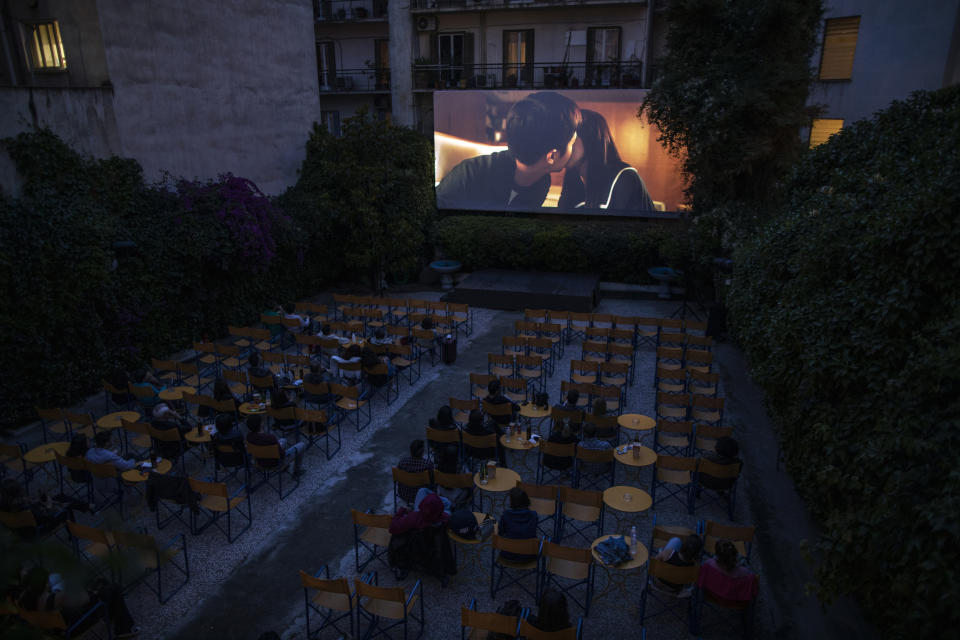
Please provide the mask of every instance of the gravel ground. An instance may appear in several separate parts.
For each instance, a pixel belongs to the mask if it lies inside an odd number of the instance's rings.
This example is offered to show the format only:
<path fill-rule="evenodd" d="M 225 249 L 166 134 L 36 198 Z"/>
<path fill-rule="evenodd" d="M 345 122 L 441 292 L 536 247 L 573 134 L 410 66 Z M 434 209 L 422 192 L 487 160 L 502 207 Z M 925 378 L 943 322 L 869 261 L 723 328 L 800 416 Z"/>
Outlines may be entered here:
<path fill-rule="evenodd" d="M 343 449 L 329 462 L 316 448 L 307 452 L 301 485 L 282 502 L 266 487 L 253 494 L 253 526 L 231 545 L 212 527 L 197 537 L 189 534 L 186 526 L 176 521 L 158 532 L 153 515 L 137 495 L 128 496 L 126 516 L 121 524 L 108 516 L 105 526 L 142 527 L 162 541 L 182 531 L 187 537 L 191 577 L 189 583 L 161 607 L 152 592 L 141 586 L 128 595 L 129 608 L 143 628 L 140 638 L 198 637 L 201 632 L 252 639 L 270 628 L 286 639 L 305 638 L 303 601 L 297 578 L 298 568 L 313 573 L 320 566 L 288 565 L 276 561 L 282 553 L 303 549 L 303 558 L 319 546 L 326 550 L 332 576 L 355 577 L 351 535 L 338 537 L 303 535 L 303 517 L 340 490 L 351 469 L 372 464 L 385 471 L 385 477 L 368 478 L 357 491 L 356 507 L 388 513 L 393 505 L 389 468 L 403 452 L 405 442 L 423 435 L 423 427 L 442 402 L 431 401 L 437 397 L 467 397 L 467 375 L 441 365 L 424 367 L 421 379 L 412 386 L 402 382 L 399 400 L 388 406 L 378 399 L 371 424 L 359 434 L 350 427 L 343 430 Z M 518 598 L 524 606 L 536 607 L 531 598 L 515 586 L 498 593 L 494 601 L 489 594 L 490 550 L 482 548 L 480 569 L 472 565 L 471 549 L 459 554 L 460 571 L 443 590 L 436 579 L 424 577 L 423 588 L 427 622 L 424 638 L 459 638 L 459 607 L 477 599 L 479 610 L 493 610 L 506 599 Z M 639 569 L 629 580 L 629 596 L 612 593 L 594 601 L 590 616 L 583 621 L 584 638 L 640 637 L 638 606 L 644 571 Z M 459 339 L 460 363 L 469 354 L 483 358 L 522 313 L 474 309 L 474 334 Z M 719 504 L 698 510 L 692 517 L 677 501 L 661 504 L 637 520 L 640 541 L 649 542 L 654 513 L 658 523 L 694 527 L 699 520 L 729 521 Z M 635 381 L 628 391 L 626 411 L 654 415 L 654 351 L 648 346 L 637 352 Z M 755 616 L 756 638 L 774 637 L 779 615 L 765 576 L 760 553 L 755 549 L 750 566 L 760 575 L 761 589 Z M 628 315 L 667 315 L 676 305 L 657 301 L 604 300 L 595 312 Z M 664 617 L 647 621 L 647 631 L 650 638 L 684 638 L 689 635 L 681 622 Z M 560 381 L 568 376 L 570 360 L 580 355 L 576 342 L 567 348 L 547 386 L 552 404 L 560 397 Z M 243 631 L 222 629 L 214 621 L 204 628 L 204 621 L 234 616 L 245 621 Z M 753 523 L 747 500 L 737 502 L 734 523 Z M 397 424 L 394 418 L 400 409 L 415 410 L 420 419 Z M 395 585 L 391 572 L 379 564 L 379 585 Z M 373 452 L 374 445 L 390 440 L 393 455 Z M 603 533 L 619 532 L 613 517 L 608 513 Z M 604 591 L 606 577 L 602 569 L 597 571 L 596 592 Z M 438 292 L 414 292 L 407 297 L 438 299 Z M 102 398 L 96 395 L 87 405 L 102 413 Z M 195 462 L 188 471 L 197 476 L 210 474 Z M 639 485 L 649 490 L 649 471 L 643 470 Z M 738 496 L 747 496 L 749 478 L 742 479 Z M 725 631 L 708 631 L 703 637 L 727 638 Z M 479 341 L 488 343 L 479 355 L 472 349 Z M 533 473 L 518 468 L 526 481 L 534 481 Z M 627 475 L 619 468 L 617 483 L 625 483 Z M 401 584 L 411 586 L 418 577 L 413 574 Z M 339 634 L 327 633 L 320 637 L 339 638 Z M 249 579 L 229 581 L 242 574 Z M 572 606 L 572 616 L 583 612 Z M 348 510 L 339 516 L 349 521 Z M 327 525 L 318 519 L 317 530 Z"/>

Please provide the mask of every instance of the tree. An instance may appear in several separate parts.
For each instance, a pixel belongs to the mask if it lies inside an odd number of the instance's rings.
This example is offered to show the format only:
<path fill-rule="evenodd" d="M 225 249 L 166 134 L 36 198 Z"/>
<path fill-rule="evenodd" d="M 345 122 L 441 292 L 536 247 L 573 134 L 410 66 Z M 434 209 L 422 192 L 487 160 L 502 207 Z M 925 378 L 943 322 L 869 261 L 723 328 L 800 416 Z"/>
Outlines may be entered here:
<path fill-rule="evenodd" d="M 284 209 L 300 211 L 312 224 L 304 229 L 316 237 L 308 243 L 312 248 L 337 256 L 337 265 L 368 275 L 373 286 L 380 289 L 384 275 L 399 279 L 416 271 L 428 228 L 435 213 L 433 182 L 433 157 L 429 142 L 411 129 L 372 119 L 364 111 L 345 121 L 342 138 L 334 136 L 316 124 L 307 145 L 307 151 L 298 182 L 282 198 Z"/>
<path fill-rule="evenodd" d="M 809 124 L 814 111 L 805 105 L 812 76 L 811 62 L 822 12 L 822 0 L 752 0 L 748 2 L 725 0 L 672 0 L 667 7 L 667 54 L 655 64 L 659 72 L 639 111 L 661 130 L 661 139 L 683 162 L 689 181 L 687 192 L 697 215 L 722 209 L 730 211 L 762 211 L 769 205 L 776 182 L 785 174 L 803 148 L 798 131 Z"/>

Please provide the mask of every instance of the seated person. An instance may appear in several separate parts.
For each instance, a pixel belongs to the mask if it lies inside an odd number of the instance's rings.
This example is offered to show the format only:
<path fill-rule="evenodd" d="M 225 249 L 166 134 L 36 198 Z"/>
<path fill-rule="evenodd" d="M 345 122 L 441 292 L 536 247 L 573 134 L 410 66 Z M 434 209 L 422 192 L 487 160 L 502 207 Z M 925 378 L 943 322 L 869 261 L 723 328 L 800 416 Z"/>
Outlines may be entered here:
<path fill-rule="evenodd" d="M 451 515 L 445 509 L 443 500 L 437 494 L 423 489 L 422 498 L 417 504 L 417 508 L 411 511 L 406 507 L 401 507 L 392 519 L 389 529 L 391 539 L 388 551 L 389 564 L 394 570 L 396 579 L 403 580 L 411 569 L 420 568 L 429 574 L 439 576 L 444 587 L 447 583 L 447 575 L 457 573 L 452 551 L 445 525 Z"/>
<path fill-rule="evenodd" d="M 96 464 L 101 464 L 108 463 L 112 464 L 121 472 L 134 468 L 137 464 L 135 460 L 123 458 L 109 448 L 112 438 L 112 431 L 106 430 L 98 430 L 94 437 L 94 447 L 90 448 L 85 455 L 85 459 Z"/>
<path fill-rule="evenodd" d="M 11 513 L 17 513 L 30 510 L 37 524 L 37 531 L 32 530 L 15 530 L 20 535 L 27 540 L 36 534 L 50 531 L 67 520 L 74 518 L 69 506 L 62 506 L 52 501 L 46 493 L 42 494 L 39 500 L 33 500 L 29 498 L 22 483 L 18 480 L 11 478 L 3 479 L 2 488 L 0 492 L 0 511 Z"/>
<path fill-rule="evenodd" d="M 715 556 L 702 564 L 698 577 L 698 587 L 722 605 L 730 607 L 744 606 L 755 598 L 758 592 L 758 577 L 749 569 L 739 565 L 739 554 L 734 544 L 728 540 L 718 540 L 715 547 Z"/>
<path fill-rule="evenodd" d="M 286 391 L 282 388 L 277 388 L 273 394 L 271 408 L 275 410 L 294 408 L 296 407 L 296 402 L 288 396 Z M 279 427 L 284 428 L 293 427 L 296 423 L 296 419 L 275 419 L 274 424 Z"/>
<path fill-rule="evenodd" d="M 295 478 L 303 474 L 302 465 L 303 454 L 306 448 L 306 443 L 299 442 L 287 448 L 285 438 L 278 439 L 275 435 L 261 432 L 261 415 L 252 415 L 247 420 L 248 433 L 246 437 L 247 444 L 258 446 L 265 446 L 276 445 L 280 455 L 280 463 L 288 456 L 294 456 L 294 463 L 292 474 Z M 262 459 L 257 461 L 263 467 L 271 466 L 274 461 L 267 459 Z"/>
<path fill-rule="evenodd" d="M 705 458 L 714 463 L 722 465 L 736 465 L 739 471 L 742 467 L 742 461 L 738 458 L 739 448 L 737 441 L 733 437 L 724 436 L 715 441 L 715 454 L 708 454 Z M 731 489 L 736 481 L 736 477 L 724 478 L 718 478 L 705 474 L 699 474 L 699 486 L 716 491 L 726 491 Z"/>
<path fill-rule="evenodd" d="M 332 382 L 332 378 L 320 364 L 311 361 L 308 372 L 303 379 L 305 384 L 313 384 L 313 385 Z M 309 404 L 324 405 L 330 402 L 332 398 L 331 393 L 316 395 L 310 393 L 304 392 L 303 397 L 305 403 Z"/>
<path fill-rule="evenodd" d="M 700 537 L 694 534 L 690 534 L 681 540 L 679 537 L 672 537 L 656 557 L 660 560 L 672 565 L 682 567 L 694 566 L 699 560 L 702 544 Z M 663 590 L 674 593 L 680 593 L 685 586 L 662 580 L 654 579 L 655 583 Z"/>
<path fill-rule="evenodd" d="M 149 389 L 153 392 L 153 397 L 137 397 L 138 401 L 144 409 L 152 409 L 158 402 L 157 394 L 165 388 L 164 384 L 145 368 L 141 368 L 132 372 L 131 377 L 131 386 Z"/>
<path fill-rule="evenodd" d="M 387 364 L 387 373 L 370 374 L 365 372 L 366 379 L 372 387 L 382 387 L 388 383 L 392 370 L 392 364 L 388 358 L 382 358 L 368 348 L 362 348 L 361 353 L 361 362 L 364 369 L 376 366 L 380 364 Z"/>
<path fill-rule="evenodd" d="M 511 403 L 514 414 L 519 410 L 518 406 L 514 404 L 502 394 L 501 385 L 498 379 L 494 378 L 488 384 L 488 395 L 485 399 L 488 403 L 496 405 Z M 497 425 L 497 431 L 498 435 L 502 435 L 502 427 L 510 423 L 512 419 L 512 415 L 503 415 L 501 416 L 495 416 L 492 418 Z"/>
<path fill-rule="evenodd" d="M 60 574 L 50 574 L 43 568 L 36 566 L 27 570 L 22 574 L 20 584 L 20 593 L 17 604 L 24 609 L 31 611 L 48 611 L 59 610 L 68 626 L 77 623 L 96 601 L 104 603 L 108 618 L 113 623 L 114 638 L 130 638 L 139 633 L 140 627 L 136 625 L 128 609 L 120 587 L 101 578 L 94 578 L 87 588 L 78 592 L 66 589 Z M 90 625 L 95 623 L 100 617 L 90 617 Z"/>
<path fill-rule="evenodd" d="M 335 355 L 331 356 L 331 374 L 336 378 L 341 378 L 348 384 L 356 384 L 359 380 L 360 372 L 341 372 L 340 365 L 347 363 L 353 364 L 362 362 L 362 348 L 357 344 L 352 344 L 345 349 L 343 356 Z"/>
<path fill-rule="evenodd" d="M 217 377 L 214 382 L 212 391 L 212 395 L 215 400 L 219 402 L 233 400 L 237 407 L 241 403 L 240 399 L 232 392 L 225 378 L 221 377 Z"/>
<path fill-rule="evenodd" d="M 374 336 L 370 340 L 371 343 L 375 345 L 389 345 L 394 343 L 392 337 L 387 336 L 383 327 L 378 327 L 375 329 Z"/>
<path fill-rule="evenodd" d="M 530 500 L 527 494 L 520 487 L 514 487 L 509 492 L 509 507 L 504 510 L 498 525 L 498 535 L 504 538 L 517 539 L 528 539 L 537 537 L 538 514 L 529 508 Z M 502 551 L 500 556 L 504 559 L 517 562 L 531 561 L 536 557 Z"/>
<path fill-rule="evenodd" d="M 402 457 L 398 463 L 397 468 L 406 472 L 415 473 L 425 471 L 432 471 L 433 467 L 432 463 L 424 458 L 425 447 L 423 439 L 414 439 L 409 446 L 409 455 Z M 402 484 L 398 484 L 397 489 L 397 494 L 403 502 L 410 503 L 414 502 L 417 492 L 417 487 L 413 487 Z"/>
<path fill-rule="evenodd" d="M 546 632 L 560 631 L 572 627 L 569 616 L 567 601 L 563 594 L 553 589 L 544 589 L 540 600 L 537 614 L 528 616 L 527 620 L 531 625 L 540 630 Z"/>
<path fill-rule="evenodd" d="M 469 415 L 466 427 L 464 432 L 477 436 L 484 436 L 496 433 L 492 424 L 484 422 L 484 415 L 480 409 L 472 409 Z M 484 460 L 491 459 L 497 456 L 497 448 L 475 448 L 465 444 L 464 451 L 465 458 L 470 458 Z"/>
<path fill-rule="evenodd" d="M 297 320 L 300 326 L 301 332 L 305 332 L 309 328 L 310 322 L 309 316 L 305 314 L 301 316 L 295 312 L 295 305 L 292 303 L 287 303 L 282 310 L 284 318 L 288 320 Z"/>
<path fill-rule="evenodd" d="M 191 428 L 185 419 L 164 402 L 160 402 L 154 409 L 151 423 L 154 428 L 161 431 L 175 429 L 179 431 L 182 437 Z M 170 441 L 161 441 L 156 444 L 160 456 L 174 460 L 178 459 L 185 447 L 182 442 Z"/>
<path fill-rule="evenodd" d="M 591 423 L 586 423 L 583 428 L 584 439 L 577 445 L 581 448 L 600 451 L 605 450 L 609 450 L 613 448 L 610 442 L 597 438 L 597 426 Z M 593 475 L 598 475 L 609 474 L 612 463 L 581 463 L 581 470 L 585 473 Z"/>
<path fill-rule="evenodd" d="M 570 389 L 567 394 L 565 401 L 557 405 L 557 408 L 567 411 L 574 411 L 579 409 L 577 405 L 580 395 L 578 389 Z"/>
<path fill-rule="evenodd" d="M 577 443 L 578 439 L 575 433 L 575 427 L 566 421 L 560 429 L 554 429 L 547 440 L 559 444 L 566 444 Z M 574 460 L 570 457 L 565 457 L 550 455 L 543 455 L 543 463 L 545 467 L 556 470 L 566 470 L 571 468 Z"/>
<path fill-rule="evenodd" d="M 71 442 L 64 456 L 70 458 L 79 458 L 86 459 L 86 455 L 89 448 L 88 438 L 83 433 L 74 433 L 71 439 Z M 90 482 L 92 478 L 89 471 L 70 469 L 70 477 L 72 482 L 80 484 Z"/>
<path fill-rule="evenodd" d="M 256 351 L 250 354 L 248 361 L 248 372 L 250 376 L 259 377 L 271 377 L 272 379 L 273 373 L 268 368 L 262 365 L 262 361 L 260 356 Z"/>

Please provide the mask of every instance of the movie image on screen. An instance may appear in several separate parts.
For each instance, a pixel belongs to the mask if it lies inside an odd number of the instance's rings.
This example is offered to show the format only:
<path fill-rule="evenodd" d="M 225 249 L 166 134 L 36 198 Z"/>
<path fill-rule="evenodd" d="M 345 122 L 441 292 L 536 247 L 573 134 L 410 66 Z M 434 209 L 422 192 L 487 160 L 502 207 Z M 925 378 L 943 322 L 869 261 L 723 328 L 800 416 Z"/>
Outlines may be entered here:
<path fill-rule="evenodd" d="M 595 90 L 529 91 L 440 91 L 434 93 L 435 176 L 438 208 L 445 209 L 644 215 L 651 212 L 685 210 L 681 164 L 658 141 L 659 129 L 636 115 L 646 90 Z"/>

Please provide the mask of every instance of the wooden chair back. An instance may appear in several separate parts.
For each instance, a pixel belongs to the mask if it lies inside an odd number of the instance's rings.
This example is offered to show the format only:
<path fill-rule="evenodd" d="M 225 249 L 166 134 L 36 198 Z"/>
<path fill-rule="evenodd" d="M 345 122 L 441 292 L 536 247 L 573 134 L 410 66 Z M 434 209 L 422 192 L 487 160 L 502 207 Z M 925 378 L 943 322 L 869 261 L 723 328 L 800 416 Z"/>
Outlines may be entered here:
<path fill-rule="evenodd" d="M 486 632 L 512 638 L 516 636 L 519 621 L 517 616 L 510 616 L 493 612 L 480 612 L 461 606 L 461 628 L 471 627 L 471 637 L 475 637 L 476 632 Z M 484 635 L 479 637 L 488 637 Z"/>
<path fill-rule="evenodd" d="M 491 537 L 493 548 L 499 551 L 507 551 L 514 554 L 525 555 L 538 556 L 541 548 L 541 540 L 537 538 L 518 539 L 506 538 L 500 536 L 495 533 Z"/>
<path fill-rule="evenodd" d="M 685 586 L 696 584 L 697 578 L 699 574 L 699 565 L 687 566 L 676 566 L 660 560 L 656 557 L 652 557 L 649 564 L 648 573 L 649 577 L 656 578 L 664 582 L 668 582 L 676 585 Z"/>
<path fill-rule="evenodd" d="M 577 446 L 576 451 L 576 458 L 584 463 L 599 464 L 613 463 L 614 459 L 614 452 L 613 448 L 605 449 L 593 449 Z"/>
<path fill-rule="evenodd" d="M 463 445 L 475 449 L 486 449 L 496 447 L 497 441 L 497 437 L 495 433 L 484 435 L 476 435 L 463 431 L 461 434 Z"/>
<path fill-rule="evenodd" d="M 447 443 L 455 443 L 459 444 L 460 440 L 460 431 L 457 429 L 438 429 L 427 426 L 426 429 L 426 439 L 428 442 Z"/>
<path fill-rule="evenodd" d="M 190 477 L 189 482 L 192 491 L 199 494 L 219 498 L 228 499 L 229 493 L 226 483 L 205 481 L 200 480 Z M 272 447 L 275 454 L 276 448 Z"/>
<path fill-rule="evenodd" d="M 392 471 L 393 481 L 398 484 L 401 484 L 405 486 L 419 488 L 431 485 L 431 472 L 426 470 L 425 471 L 413 472 L 405 471 L 393 466 Z"/>
<path fill-rule="evenodd" d="M 574 443 L 562 443 L 552 442 L 548 440 L 541 439 L 540 446 L 540 450 L 543 455 L 549 455 L 559 457 L 573 458 L 575 454 L 576 444 Z"/>
<path fill-rule="evenodd" d="M 558 631 L 546 632 L 535 627 L 526 619 L 522 619 L 520 623 L 519 634 L 522 637 L 526 637 L 527 640 L 577 640 L 578 636 L 577 627 L 573 626 Z"/>
<path fill-rule="evenodd" d="M 742 556 L 748 556 L 750 546 L 754 540 L 756 527 L 752 525 L 746 526 L 725 525 L 712 521 L 707 521 L 704 531 L 704 540 L 703 547 L 705 552 L 711 555 L 715 555 L 715 547 L 717 542 L 722 539 L 731 541 Z"/>
<path fill-rule="evenodd" d="M 85 540 L 108 547 L 112 546 L 113 543 L 111 535 L 107 530 L 82 524 L 69 520 L 66 522 L 70 537 Z"/>
<path fill-rule="evenodd" d="M 492 417 L 512 416 L 512 408 L 511 404 L 506 402 L 502 403 L 493 403 L 484 398 L 482 401 L 482 409 L 485 414 Z"/>
<path fill-rule="evenodd" d="M 469 489 L 475 487 L 475 485 L 472 473 L 446 473 L 435 469 L 433 473 L 435 482 L 439 486 L 450 489 Z"/>
<path fill-rule="evenodd" d="M 655 466 L 657 479 L 661 482 L 680 485 L 685 485 L 690 483 L 692 479 L 692 475 L 696 468 L 696 458 L 688 457 L 658 455 L 656 461 Z"/>

